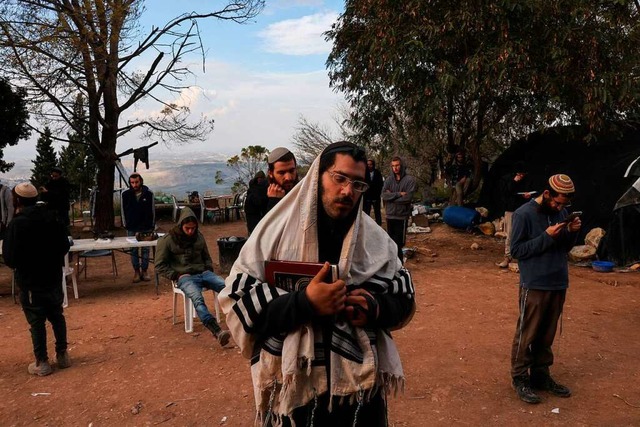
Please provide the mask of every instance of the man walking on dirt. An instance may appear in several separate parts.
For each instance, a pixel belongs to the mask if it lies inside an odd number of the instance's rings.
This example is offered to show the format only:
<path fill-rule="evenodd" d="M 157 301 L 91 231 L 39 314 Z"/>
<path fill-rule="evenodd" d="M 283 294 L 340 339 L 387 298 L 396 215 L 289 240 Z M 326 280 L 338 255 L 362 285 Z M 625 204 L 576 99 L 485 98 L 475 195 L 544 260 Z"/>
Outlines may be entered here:
<path fill-rule="evenodd" d="M 554 360 L 552 346 L 555 337 L 558 321 L 561 316 L 568 286 L 568 271 L 567 254 L 574 244 L 581 225 L 579 217 L 566 221 L 568 214 L 565 207 L 569 206 L 575 191 L 574 183 L 567 175 L 560 174 L 549 177 L 547 187 L 541 195 L 518 208 L 513 215 L 511 243 L 511 253 L 518 261 L 520 272 L 519 305 L 519 315 L 511 353 L 511 369 L 512 383 L 518 396 L 522 401 L 533 404 L 540 403 L 541 399 L 534 390 L 546 391 L 556 396 L 568 398 L 571 394 L 570 389 L 558 383 L 551 377 L 549 369 Z"/>
<path fill-rule="evenodd" d="M 392 173 L 387 177 L 384 183 L 381 196 L 385 204 L 387 231 L 392 240 L 395 242 L 398 248 L 398 257 L 403 263 L 403 254 L 402 249 L 406 240 L 407 221 L 411 214 L 411 206 L 413 195 L 416 190 L 416 181 L 414 177 L 406 173 L 406 168 L 401 158 L 396 156 L 392 158 L 391 165 L 391 169 Z"/>
<path fill-rule="evenodd" d="M 15 270 L 15 279 L 20 292 L 20 301 L 26 318 L 30 326 L 35 361 L 28 366 L 28 373 L 44 377 L 53 371 L 48 359 L 46 321 L 51 323 L 55 339 L 56 360 L 58 368 L 68 368 L 71 364 L 68 351 L 66 320 L 63 311 L 62 268 L 64 264 L 64 257 L 70 246 L 66 226 L 57 217 L 58 213 L 41 204 L 36 205 L 38 193 L 35 187 L 29 182 L 17 184 L 13 191 L 16 209 L 15 217 L 9 225 L 3 244 L 3 256 L 6 264 Z"/>

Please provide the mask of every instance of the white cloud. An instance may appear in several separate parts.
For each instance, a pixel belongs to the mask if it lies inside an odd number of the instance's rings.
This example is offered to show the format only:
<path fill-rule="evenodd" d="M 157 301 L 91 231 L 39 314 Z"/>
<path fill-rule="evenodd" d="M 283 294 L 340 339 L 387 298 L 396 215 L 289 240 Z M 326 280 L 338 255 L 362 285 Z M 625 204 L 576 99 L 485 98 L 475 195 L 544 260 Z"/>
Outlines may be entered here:
<path fill-rule="evenodd" d="M 338 17 L 337 12 L 325 12 L 306 16 L 296 19 L 284 20 L 270 25 L 259 34 L 263 39 L 263 47 L 267 52 L 299 56 L 317 54 L 325 54 L 330 52 L 331 44 L 326 41 L 323 35 L 325 31 L 329 30 Z"/>

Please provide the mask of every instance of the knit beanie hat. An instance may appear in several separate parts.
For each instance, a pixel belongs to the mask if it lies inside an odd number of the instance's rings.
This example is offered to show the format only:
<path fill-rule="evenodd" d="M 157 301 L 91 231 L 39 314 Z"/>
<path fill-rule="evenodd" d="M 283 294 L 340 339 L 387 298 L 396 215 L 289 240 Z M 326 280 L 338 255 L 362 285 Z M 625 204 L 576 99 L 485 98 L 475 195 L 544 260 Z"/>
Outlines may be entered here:
<path fill-rule="evenodd" d="M 291 151 L 284 147 L 278 147 L 271 151 L 268 157 L 267 162 L 268 164 L 272 164 L 276 162 L 286 155 L 290 153 L 290 152 Z"/>
<path fill-rule="evenodd" d="M 23 198 L 35 198 L 38 196 L 38 192 L 36 188 L 29 182 L 24 182 L 16 185 L 14 189 L 15 193 L 19 196 Z"/>
<path fill-rule="evenodd" d="M 570 194 L 575 192 L 574 184 L 570 177 L 564 174 L 557 174 L 549 177 L 549 184 L 551 188 L 555 191 L 560 194 Z"/>

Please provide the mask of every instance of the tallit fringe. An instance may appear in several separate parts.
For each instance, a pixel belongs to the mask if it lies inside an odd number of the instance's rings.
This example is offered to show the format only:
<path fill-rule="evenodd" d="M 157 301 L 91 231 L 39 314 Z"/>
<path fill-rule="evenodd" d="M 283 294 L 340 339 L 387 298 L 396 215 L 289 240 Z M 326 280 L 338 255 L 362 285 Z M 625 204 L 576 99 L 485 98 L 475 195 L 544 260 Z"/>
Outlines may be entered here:
<path fill-rule="evenodd" d="M 398 376 L 385 372 L 379 372 L 377 382 L 383 389 L 387 395 L 391 395 L 395 398 L 398 394 L 398 392 L 404 394 L 405 378 Z"/>

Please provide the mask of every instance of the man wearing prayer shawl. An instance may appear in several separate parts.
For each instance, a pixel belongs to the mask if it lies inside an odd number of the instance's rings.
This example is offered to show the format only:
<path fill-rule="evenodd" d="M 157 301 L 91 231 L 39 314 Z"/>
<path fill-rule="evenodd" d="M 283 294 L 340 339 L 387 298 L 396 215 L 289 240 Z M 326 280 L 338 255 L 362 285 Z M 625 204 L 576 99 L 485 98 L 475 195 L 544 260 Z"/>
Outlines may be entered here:
<path fill-rule="evenodd" d="M 366 156 L 364 151 L 351 143 L 339 142 L 328 146 L 312 165 L 306 177 L 260 222 L 243 247 L 219 296 L 231 332 L 243 355 L 251 360 L 251 372 L 257 411 L 256 424 L 279 426 L 387 426 L 386 396 L 404 387 L 404 377 L 398 352 L 388 330 L 403 327 L 411 318 L 415 309 L 414 290 L 410 275 L 397 257 L 397 246 L 374 220 L 362 213 L 361 196 L 368 186 L 365 182 Z M 324 267 L 307 285 L 288 291 L 265 283 L 265 260 L 297 261 L 325 263 Z M 329 263 L 339 266 L 339 279 L 332 283 L 323 282 Z"/>

